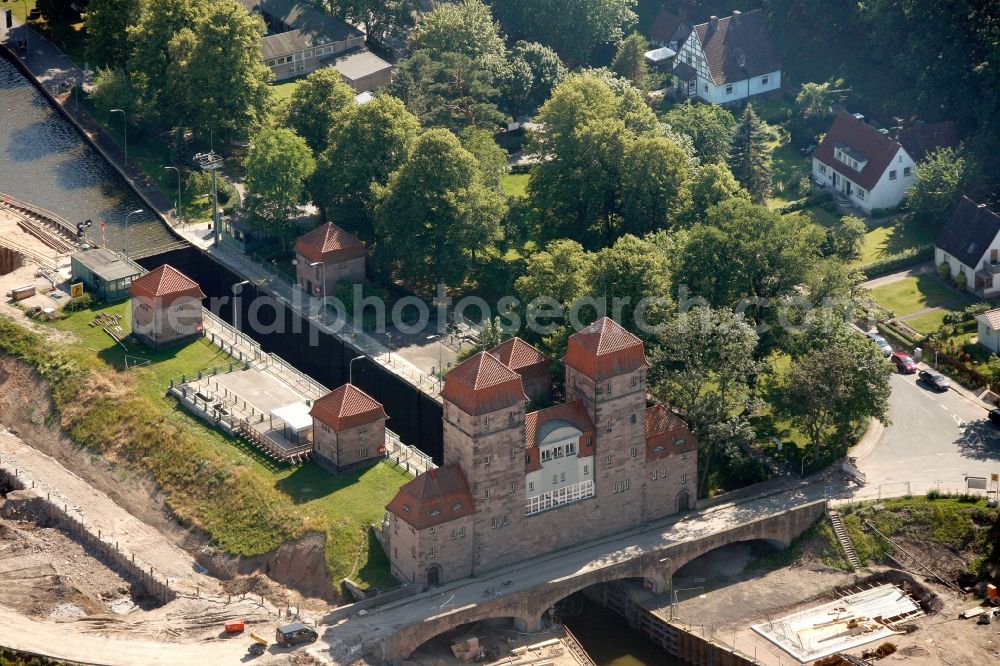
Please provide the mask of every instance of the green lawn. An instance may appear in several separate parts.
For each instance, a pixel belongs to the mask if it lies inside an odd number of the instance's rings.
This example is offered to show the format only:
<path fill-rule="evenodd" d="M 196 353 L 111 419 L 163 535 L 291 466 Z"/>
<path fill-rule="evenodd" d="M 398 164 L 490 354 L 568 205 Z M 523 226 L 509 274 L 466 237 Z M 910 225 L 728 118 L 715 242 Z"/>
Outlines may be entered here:
<path fill-rule="evenodd" d="M 941 307 L 962 300 L 962 295 L 941 281 L 936 275 L 924 275 L 909 277 L 902 280 L 878 287 L 872 290 L 872 295 L 879 304 L 891 311 L 898 317 L 930 307 Z"/>
<path fill-rule="evenodd" d="M 22 22 L 26 20 L 27 14 L 36 7 L 36 0 L 3 0 L 0 4 L 0 9 L 11 9 L 14 17 Z"/>
<path fill-rule="evenodd" d="M 168 500 L 177 512 L 208 532 L 215 543 L 229 552 L 250 555 L 269 551 L 285 539 L 313 530 L 326 533 L 326 561 L 334 582 L 347 575 L 363 585 L 387 587 L 394 584 L 387 561 L 378 544 L 368 536 L 368 525 L 381 519 L 385 505 L 409 476 L 388 463 L 335 477 L 313 463 L 292 467 L 277 464 L 240 440 L 230 438 L 191 415 L 165 393 L 169 379 L 215 367 L 225 368 L 233 359 L 203 338 L 179 348 L 155 352 L 137 344 L 127 344 L 130 365 L 141 358 L 152 362 L 125 372 L 125 352 L 99 327 L 88 326 L 98 311 L 123 314 L 122 328 L 130 330 L 128 301 L 73 314 L 51 326 L 78 334 L 80 342 L 66 350 L 81 365 L 102 376 L 110 373 L 133 392 L 155 422 L 169 425 L 191 441 L 189 456 L 204 461 L 213 461 L 240 474 L 239 484 L 211 502 L 199 497 L 201 465 L 189 476 L 176 468 L 184 465 L 147 455 L 134 461 L 133 471 L 151 474 L 166 492 Z M 89 432 L 101 426 L 90 424 L 82 430 Z M 246 507 L 250 499 L 261 506 Z"/>
<path fill-rule="evenodd" d="M 781 184 L 787 188 L 782 192 L 775 192 L 771 200 L 773 206 L 779 206 L 798 199 L 806 195 L 797 190 L 798 183 L 802 177 L 809 176 L 811 167 L 811 157 L 803 156 L 797 148 L 790 143 L 786 132 L 781 131 L 781 138 L 772 141 L 772 181 L 776 187 Z"/>
<path fill-rule="evenodd" d="M 865 243 L 862 257 L 856 263 L 860 266 L 898 254 L 903 251 L 923 246 L 933 242 L 935 236 L 934 231 L 901 217 L 870 228 L 865 237 Z"/>
<path fill-rule="evenodd" d="M 938 309 L 904 320 L 904 323 L 918 332 L 927 335 L 935 332 L 940 329 L 943 324 L 943 319 L 952 310 L 944 309 Z"/>
<path fill-rule="evenodd" d="M 810 221 L 824 228 L 831 228 L 840 224 L 840 217 L 824 209 L 817 206 L 812 207 L 792 212 L 785 215 L 788 217 L 795 217 Z"/>
<path fill-rule="evenodd" d="M 501 184 L 507 195 L 511 196 L 522 197 L 526 196 L 526 188 L 531 174 L 512 174 L 508 173 L 501 176 Z"/>
<path fill-rule="evenodd" d="M 290 98 L 305 76 L 286 79 L 280 82 L 272 84 L 272 99 L 275 104 L 282 102 Z"/>

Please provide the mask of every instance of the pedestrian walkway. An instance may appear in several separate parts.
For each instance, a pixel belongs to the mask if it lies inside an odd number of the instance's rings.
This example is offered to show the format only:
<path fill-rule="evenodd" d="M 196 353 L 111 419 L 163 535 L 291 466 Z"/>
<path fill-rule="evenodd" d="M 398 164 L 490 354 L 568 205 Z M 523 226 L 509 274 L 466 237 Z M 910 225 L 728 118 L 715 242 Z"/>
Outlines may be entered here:
<path fill-rule="evenodd" d="M 932 261 L 914 266 L 906 270 L 883 276 L 866 281 L 861 286 L 866 289 L 871 289 L 901 281 L 908 278 L 925 274 L 932 273 L 937 269 Z"/>

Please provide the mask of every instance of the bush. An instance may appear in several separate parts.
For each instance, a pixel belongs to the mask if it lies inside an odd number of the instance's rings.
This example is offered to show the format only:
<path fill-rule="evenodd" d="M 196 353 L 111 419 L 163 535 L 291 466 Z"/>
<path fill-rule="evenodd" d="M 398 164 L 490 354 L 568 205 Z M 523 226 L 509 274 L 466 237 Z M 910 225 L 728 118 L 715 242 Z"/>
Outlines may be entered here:
<path fill-rule="evenodd" d="M 891 273 L 931 259 L 934 254 L 934 245 L 926 245 L 918 248 L 912 248 L 898 254 L 863 265 L 858 268 L 866 277 L 870 279 Z"/>
<path fill-rule="evenodd" d="M 93 296 L 89 293 L 84 293 L 82 296 L 71 299 L 64 307 L 64 311 L 69 312 L 75 312 L 88 309 L 93 305 Z"/>
<path fill-rule="evenodd" d="M 956 286 L 961 289 L 965 289 L 967 286 L 967 278 L 965 272 L 961 270 L 955 277 L 954 281 Z"/>
<path fill-rule="evenodd" d="M 104 110 L 115 108 L 134 108 L 137 94 L 128 75 L 122 69 L 111 69 L 99 68 L 95 76 L 92 90 L 90 97 L 95 107 Z"/>

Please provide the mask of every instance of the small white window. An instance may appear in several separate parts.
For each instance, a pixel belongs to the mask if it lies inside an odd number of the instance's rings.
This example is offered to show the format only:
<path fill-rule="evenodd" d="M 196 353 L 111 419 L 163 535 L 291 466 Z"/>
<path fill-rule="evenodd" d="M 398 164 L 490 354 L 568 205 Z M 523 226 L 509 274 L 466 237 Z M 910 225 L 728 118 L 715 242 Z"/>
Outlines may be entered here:
<path fill-rule="evenodd" d="M 897 171 L 895 170 L 890 170 L 889 173 L 889 180 L 896 180 L 897 178 Z"/>
<path fill-rule="evenodd" d="M 509 490 L 511 494 L 515 493 L 516 488 L 516 484 L 512 481 L 509 486 Z"/>
<path fill-rule="evenodd" d="M 657 480 L 658 476 L 658 471 L 654 469 L 652 472 L 651 477 L 653 481 Z"/>
<path fill-rule="evenodd" d="M 769 76 L 766 75 L 761 78 L 761 85 L 764 86 L 768 85 L 769 81 Z"/>
<path fill-rule="evenodd" d="M 491 521 L 491 525 L 493 529 L 496 529 L 498 526 L 498 520 L 495 518 L 494 517 Z"/>
<path fill-rule="evenodd" d="M 363 458 L 367 457 L 368 453 L 368 452 L 367 448 L 363 447 L 359 449 L 359 455 L 362 459 Z"/>
<path fill-rule="evenodd" d="M 631 386 L 633 387 L 637 386 L 638 380 L 638 376 L 632 376 L 631 379 Z"/>
<path fill-rule="evenodd" d="M 533 492 L 534 490 L 534 482 L 529 482 L 528 484 L 528 488 L 529 492 Z"/>
<path fill-rule="evenodd" d="M 435 534 L 436 532 L 436 528 L 432 526 L 432 527 L 429 528 L 429 533 L 431 534 Z"/>
<path fill-rule="evenodd" d="M 459 538 L 464 538 L 465 534 L 465 528 L 463 527 L 462 526 L 459 530 Z"/>
<path fill-rule="evenodd" d="M 608 465 L 612 464 L 612 455 L 608 455 L 606 460 Z"/>
<path fill-rule="evenodd" d="M 490 492 L 489 490 L 485 490 L 484 493 L 484 498 L 485 500 L 489 500 L 490 498 Z"/>
<path fill-rule="evenodd" d="M 728 84 L 725 89 L 725 94 L 728 95 L 732 94 L 733 90 L 733 86 L 732 84 Z"/>

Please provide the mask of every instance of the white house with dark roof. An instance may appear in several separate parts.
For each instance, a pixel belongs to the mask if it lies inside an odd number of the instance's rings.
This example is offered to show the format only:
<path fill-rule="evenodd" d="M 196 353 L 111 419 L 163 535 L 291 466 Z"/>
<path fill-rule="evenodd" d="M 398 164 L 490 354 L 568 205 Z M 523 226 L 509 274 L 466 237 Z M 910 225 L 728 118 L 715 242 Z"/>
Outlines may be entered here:
<path fill-rule="evenodd" d="M 712 103 L 727 104 L 779 90 L 781 86 L 781 65 L 771 46 L 762 11 L 758 9 L 747 12 L 734 11 L 732 16 L 724 18 L 710 17 L 709 21 L 695 26 L 680 45 L 674 64 L 673 75 L 682 94 Z"/>
<path fill-rule="evenodd" d="M 303 0 L 240 0 L 249 12 L 260 14 L 269 31 L 261 40 L 262 58 L 278 80 L 307 74 L 322 67 L 332 67 L 341 73 L 347 83 L 360 93 L 389 83 L 393 66 L 366 49 L 364 32 L 308 4 Z"/>
<path fill-rule="evenodd" d="M 963 196 L 950 219 L 941 230 L 935 242 L 935 262 L 938 266 L 947 263 L 953 277 L 964 273 L 967 289 L 983 296 L 992 296 L 1000 293 L 1000 216 L 982 204 L 978 204 L 967 197 Z"/>

